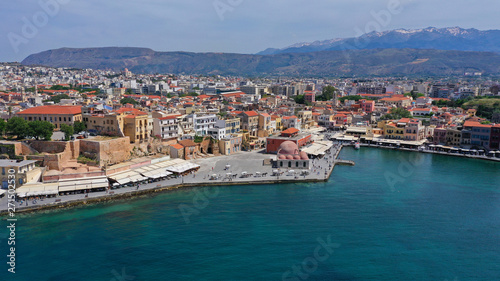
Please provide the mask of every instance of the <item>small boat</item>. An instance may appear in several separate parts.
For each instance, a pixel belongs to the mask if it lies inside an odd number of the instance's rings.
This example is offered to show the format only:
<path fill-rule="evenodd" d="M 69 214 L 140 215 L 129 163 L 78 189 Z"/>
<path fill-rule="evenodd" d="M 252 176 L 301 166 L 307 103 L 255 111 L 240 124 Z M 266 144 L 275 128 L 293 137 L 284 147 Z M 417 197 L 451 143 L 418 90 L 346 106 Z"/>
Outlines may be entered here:
<path fill-rule="evenodd" d="M 354 148 L 357 150 L 361 149 L 360 148 L 360 144 L 361 143 L 357 142 L 354 144 Z"/>

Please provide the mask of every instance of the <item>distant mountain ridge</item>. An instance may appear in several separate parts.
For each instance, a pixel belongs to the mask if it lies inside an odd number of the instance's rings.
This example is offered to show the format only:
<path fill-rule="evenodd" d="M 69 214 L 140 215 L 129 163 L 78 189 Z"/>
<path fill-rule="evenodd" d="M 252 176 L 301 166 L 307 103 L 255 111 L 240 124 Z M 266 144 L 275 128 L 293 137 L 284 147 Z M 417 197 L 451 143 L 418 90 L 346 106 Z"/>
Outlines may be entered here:
<path fill-rule="evenodd" d="M 475 29 L 464 29 L 459 27 L 439 28 L 430 27 L 422 29 L 399 29 L 381 32 L 375 32 L 368 33 L 356 38 L 340 38 L 321 41 L 298 43 L 281 49 L 269 48 L 256 54 L 262 55 L 266 55 L 286 53 L 302 53 L 337 50 L 392 48 L 402 49 L 406 48 L 421 49 L 451 50 L 466 51 L 483 51 L 500 53 L 500 30 L 492 30 L 482 31 Z"/>
<path fill-rule="evenodd" d="M 400 76 L 421 75 L 435 76 L 454 75 L 461 75 L 467 72 L 480 72 L 486 74 L 500 74 L 500 54 L 489 52 L 475 52 L 411 49 L 374 49 L 312 52 L 308 53 L 287 53 L 271 55 L 261 55 L 213 53 L 167 52 L 158 52 L 145 48 L 135 48 L 108 47 L 104 48 L 64 48 L 46 51 L 31 55 L 21 62 L 25 65 L 44 65 L 54 67 L 63 67 L 105 69 L 119 71 L 127 68 L 135 73 L 163 73 L 250 76 L 296 76 L 319 77 L 368 76 L 387 76 L 396 75 Z"/>

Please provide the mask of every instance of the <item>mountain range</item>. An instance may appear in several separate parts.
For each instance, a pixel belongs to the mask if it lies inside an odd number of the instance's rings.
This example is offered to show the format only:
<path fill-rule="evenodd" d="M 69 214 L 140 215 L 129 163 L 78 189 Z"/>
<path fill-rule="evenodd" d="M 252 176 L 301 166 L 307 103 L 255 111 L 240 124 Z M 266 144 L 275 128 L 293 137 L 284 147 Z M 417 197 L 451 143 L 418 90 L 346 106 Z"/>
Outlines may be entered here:
<path fill-rule="evenodd" d="M 358 38 L 340 39 L 297 44 L 281 49 L 269 49 L 258 54 L 204 53 L 178 52 L 158 52 L 145 48 L 115 47 L 93 48 L 62 48 L 31 55 L 21 62 L 25 65 L 45 65 L 55 67 L 66 67 L 120 70 L 127 68 L 136 73 L 168 73 L 237 75 L 252 76 L 328 76 L 333 77 L 350 76 L 427 75 L 432 76 L 461 75 L 465 72 L 479 72 L 487 74 L 500 74 L 500 30 L 480 31 L 473 29 L 449 28 L 443 29 L 428 28 L 419 30 L 405 30 L 401 29 L 378 33 L 374 32 L 366 34 Z"/>
<path fill-rule="evenodd" d="M 441 28 L 428 27 L 424 29 L 415 29 L 411 30 L 403 29 L 399 29 L 381 32 L 371 32 L 355 38 L 339 38 L 309 43 L 299 43 L 280 49 L 270 48 L 256 54 L 267 55 L 285 53 L 302 53 L 332 50 L 349 50 L 353 49 L 402 48 L 425 49 L 451 50 L 500 52 L 500 30 L 492 30 L 482 31 L 475 29 L 464 29 L 459 27 Z"/>

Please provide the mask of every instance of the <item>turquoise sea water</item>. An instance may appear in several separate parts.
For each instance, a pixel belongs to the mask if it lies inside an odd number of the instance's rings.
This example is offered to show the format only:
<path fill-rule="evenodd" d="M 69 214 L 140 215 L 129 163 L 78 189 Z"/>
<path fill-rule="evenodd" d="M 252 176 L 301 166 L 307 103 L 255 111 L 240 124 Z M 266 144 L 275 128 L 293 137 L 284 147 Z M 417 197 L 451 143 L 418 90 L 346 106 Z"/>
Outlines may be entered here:
<path fill-rule="evenodd" d="M 336 166 L 329 183 L 243 186 L 183 190 L 135 200 L 21 216 L 17 224 L 16 275 L 8 273 L 6 263 L 7 247 L 5 237 L 1 237 L 0 253 L 3 258 L 0 280 L 236 280 L 494 280 L 500 280 L 500 163 L 397 151 L 363 148 L 358 151 L 346 147 L 341 154 L 341 158 L 356 161 L 356 167 Z M 327 250 L 321 246 L 325 243 L 330 244 Z"/>

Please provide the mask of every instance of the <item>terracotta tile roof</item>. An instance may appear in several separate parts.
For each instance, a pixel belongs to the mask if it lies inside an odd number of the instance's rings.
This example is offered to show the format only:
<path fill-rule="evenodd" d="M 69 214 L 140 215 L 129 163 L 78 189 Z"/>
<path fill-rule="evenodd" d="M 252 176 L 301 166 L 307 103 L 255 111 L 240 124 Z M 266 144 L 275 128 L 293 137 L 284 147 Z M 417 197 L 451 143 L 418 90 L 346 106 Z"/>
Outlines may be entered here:
<path fill-rule="evenodd" d="M 245 114 L 250 117 L 257 116 L 258 116 L 258 113 L 254 111 L 245 111 L 247 112 L 242 112 Z"/>
<path fill-rule="evenodd" d="M 183 147 L 181 144 L 177 143 L 173 145 L 170 145 L 176 149 L 182 149 Z"/>
<path fill-rule="evenodd" d="M 465 121 L 463 126 L 466 127 L 479 127 L 486 128 L 490 128 L 493 126 L 490 124 L 481 124 L 480 122 L 472 121 Z"/>
<path fill-rule="evenodd" d="M 175 119 L 180 116 L 182 115 L 179 114 L 177 115 L 172 115 L 160 118 L 158 119 L 160 120 L 164 120 Z"/>
<path fill-rule="evenodd" d="M 283 134 L 293 134 L 299 132 L 299 130 L 298 129 L 291 127 L 293 128 L 289 128 L 281 132 Z"/>
<path fill-rule="evenodd" d="M 178 141 L 180 142 L 178 143 L 184 147 L 189 147 L 196 146 L 196 143 L 194 141 L 187 139 L 185 140 Z"/>
<path fill-rule="evenodd" d="M 17 112 L 18 115 L 27 114 L 60 114 L 65 115 L 69 114 L 73 115 L 80 114 L 82 113 L 81 108 L 81 106 L 67 106 L 53 105 L 50 105 L 46 106 L 42 106 L 30 108 L 25 110 L 18 113 Z"/>
<path fill-rule="evenodd" d="M 128 108 L 122 107 L 122 108 L 115 110 L 115 112 L 120 113 L 129 113 L 131 115 L 147 115 L 147 113 L 139 110 L 140 109 L 132 108 Z"/>

